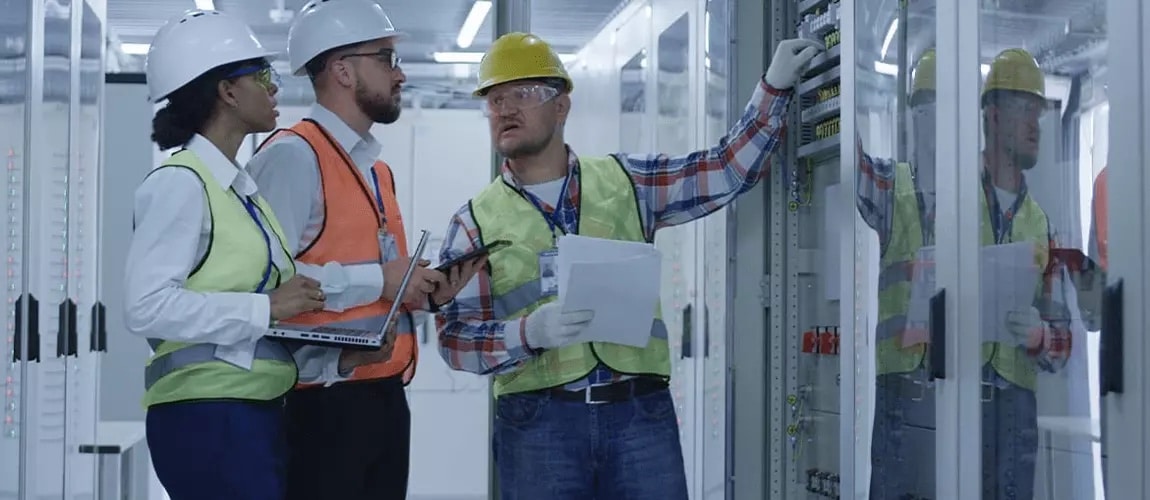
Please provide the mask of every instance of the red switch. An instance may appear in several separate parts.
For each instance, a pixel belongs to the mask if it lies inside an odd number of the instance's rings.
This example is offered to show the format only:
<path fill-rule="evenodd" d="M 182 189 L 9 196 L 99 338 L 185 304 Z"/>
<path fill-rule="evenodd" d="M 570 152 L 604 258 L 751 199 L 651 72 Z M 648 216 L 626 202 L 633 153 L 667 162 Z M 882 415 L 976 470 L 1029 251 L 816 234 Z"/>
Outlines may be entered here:
<path fill-rule="evenodd" d="M 819 336 L 819 351 L 823 354 L 835 354 L 835 348 L 834 335 L 829 327 L 822 330 Z"/>
<path fill-rule="evenodd" d="M 804 333 L 802 339 L 802 353 L 817 353 L 818 348 L 817 343 L 817 334 L 813 331 L 809 330 Z"/>

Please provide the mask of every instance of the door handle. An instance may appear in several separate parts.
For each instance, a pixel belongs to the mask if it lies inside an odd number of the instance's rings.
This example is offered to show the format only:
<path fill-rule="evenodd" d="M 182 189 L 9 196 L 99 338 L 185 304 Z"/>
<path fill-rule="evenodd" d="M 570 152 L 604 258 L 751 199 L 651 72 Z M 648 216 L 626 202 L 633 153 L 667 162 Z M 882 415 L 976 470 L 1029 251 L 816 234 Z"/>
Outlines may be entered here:
<path fill-rule="evenodd" d="M 710 336 L 709 306 L 704 303 L 704 312 L 703 333 L 704 337 L 703 342 L 703 358 L 709 358 Z"/>
<path fill-rule="evenodd" d="M 77 312 L 76 303 L 70 298 L 65 298 L 60 304 L 58 308 L 59 314 L 56 353 L 57 357 L 77 356 Z"/>
<path fill-rule="evenodd" d="M 946 310 L 945 289 L 940 289 L 929 300 L 929 315 L 928 319 L 930 340 L 929 353 L 928 359 L 930 364 L 929 380 L 946 379 Z"/>
<path fill-rule="evenodd" d="M 14 347 L 13 362 L 21 361 L 21 353 L 23 349 L 23 339 L 21 333 L 25 318 L 27 318 L 28 329 L 27 361 L 40 362 L 39 306 L 37 300 L 31 293 L 20 295 L 15 304 L 15 319 L 14 324 L 16 332 L 14 340 Z M 28 310 L 26 315 L 24 309 L 25 305 Z"/>
<path fill-rule="evenodd" d="M 693 337 L 692 333 L 693 327 L 692 321 L 693 313 L 693 305 L 689 302 L 682 310 L 682 324 L 681 349 L 681 359 L 692 358 L 692 345 Z"/>
<path fill-rule="evenodd" d="M 105 307 L 100 301 L 96 301 L 92 308 L 91 315 L 91 323 L 89 343 L 91 352 L 106 352 L 107 350 Z"/>
<path fill-rule="evenodd" d="M 1123 335 L 1124 331 L 1123 306 L 1123 280 L 1119 278 L 1116 283 L 1105 288 L 1102 299 L 1102 320 L 1100 338 L 1099 359 L 1100 363 L 1099 372 L 1100 389 L 1102 397 L 1111 393 L 1122 394 L 1124 389 L 1123 364 Z"/>

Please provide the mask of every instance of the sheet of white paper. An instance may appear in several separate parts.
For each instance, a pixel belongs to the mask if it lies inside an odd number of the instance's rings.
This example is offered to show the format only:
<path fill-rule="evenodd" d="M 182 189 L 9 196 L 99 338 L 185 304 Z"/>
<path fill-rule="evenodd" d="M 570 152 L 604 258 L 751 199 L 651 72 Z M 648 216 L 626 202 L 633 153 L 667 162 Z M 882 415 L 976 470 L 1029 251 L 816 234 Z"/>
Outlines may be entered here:
<path fill-rule="evenodd" d="M 1021 242 L 983 247 L 981 258 L 981 317 L 982 337 L 984 341 L 1002 341 L 1011 344 L 1018 342 L 1006 329 L 1006 315 L 1011 311 L 1025 311 L 1032 307 L 1039 289 L 1042 270 L 1035 259 L 1035 244 L 1028 242 Z"/>
<path fill-rule="evenodd" d="M 591 322 L 577 337 L 577 342 L 608 342 L 645 348 L 649 341 L 654 315 L 659 298 L 659 286 L 661 262 L 656 253 L 612 261 L 595 263 L 580 262 L 572 263 L 569 270 L 566 288 L 560 288 L 560 299 L 563 311 L 586 310 L 595 311 Z"/>
<path fill-rule="evenodd" d="M 579 342 L 594 341 L 608 342 L 643 347 L 648 343 L 655 310 L 659 300 L 661 272 L 661 253 L 650 243 L 621 241 L 575 235 L 566 235 L 558 238 L 556 263 L 559 286 L 559 298 L 564 311 L 591 310 L 596 316 L 578 338 Z"/>
<path fill-rule="evenodd" d="M 1040 282 L 1042 271 L 1035 260 L 1035 244 L 1028 242 L 984 246 L 980 253 L 981 307 L 981 336 L 984 341 L 1016 342 L 1006 328 L 1006 316 L 1011 311 L 1025 311 L 1033 305 Z M 911 294 L 908 310 L 906 329 L 901 338 L 900 344 L 906 346 L 929 342 L 929 300 L 937 291 L 935 272 L 935 247 L 922 247 L 918 252 L 912 271 Z"/>
<path fill-rule="evenodd" d="M 568 286 L 567 280 L 571 275 L 570 268 L 573 263 L 595 263 L 612 262 L 627 259 L 638 256 L 654 256 L 659 259 L 661 254 L 652 244 L 636 242 L 613 240 L 576 235 L 563 235 L 557 241 L 558 256 L 556 258 L 557 273 L 559 282 L 559 297 L 563 298 L 563 292 Z"/>

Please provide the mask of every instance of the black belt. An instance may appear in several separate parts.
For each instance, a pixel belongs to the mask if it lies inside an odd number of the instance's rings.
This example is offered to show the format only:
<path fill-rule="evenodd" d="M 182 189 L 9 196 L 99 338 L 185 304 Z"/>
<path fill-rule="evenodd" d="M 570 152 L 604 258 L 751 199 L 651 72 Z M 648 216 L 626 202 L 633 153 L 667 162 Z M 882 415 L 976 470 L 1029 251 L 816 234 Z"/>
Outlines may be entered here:
<path fill-rule="evenodd" d="M 537 392 L 547 394 L 556 399 L 567 401 L 575 401 L 590 404 L 615 403 L 629 400 L 635 397 L 642 396 L 664 390 L 668 388 L 668 382 L 662 379 L 647 377 L 640 377 L 626 380 L 606 385 L 590 386 L 580 390 L 567 390 L 561 387 L 546 389 Z"/>

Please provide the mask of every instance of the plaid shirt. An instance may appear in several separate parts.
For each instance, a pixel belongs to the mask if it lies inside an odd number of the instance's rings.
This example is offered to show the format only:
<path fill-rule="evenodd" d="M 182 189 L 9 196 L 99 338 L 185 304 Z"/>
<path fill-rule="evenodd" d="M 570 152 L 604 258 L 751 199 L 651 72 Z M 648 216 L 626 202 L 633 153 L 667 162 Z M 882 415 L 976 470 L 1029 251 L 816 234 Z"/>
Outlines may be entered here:
<path fill-rule="evenodd" d="M 1066 293 L 1073 293 L 1068 271 L 1061 266 L 1052 266 L 1045 271 L 1042 290 L 1035 299 L 1034 305 L 1043 318 L 1043 341 L 1039 349 L 1027 350 L 1041 369 L 1052 372 L 1064 367 L 1070 355 L 1071 347 L 1070 313 L 1066 303 Z M 895 162 L 873 158 L 863 152 L 861 142 L 858 142 L 859 165 L 856 171 L 857 184 L 856 205 L 861 218 L 878 233 L 881 248 L 884 252 L 893 232 Z M 1048 235 L 1050 248 L 1056 246 L 1054 235 Z M 928 213 L 933 212 L 933 207 L 927 207 Z"/>
<path fill-rule="evenodd" d="M 765 176 L 768 157 L 780 144 L 791 94 L 770 87 L 761 80 L 742 116 L 716 146 L 681 156 L 616 154 L 631 175 L 635 186 L 643 230 L 651 241 L 659 228 L 686 223 L 713 213 L 753 187 Z M 525 343 L 524 318 L 495 318 L 489 277 L 479 272 L 437 316 L 440 352 L 447 364 L 454 369 L 480 374 L 501 374 L 514 371 L 534 355 Z M 477 247 L 480 242 L 476 225 L 466 203 L 451 220 L 440 256 L 442 262 L 457 257 Z M 578 217 L 579 184 L 577 175 L 567 175 L 566 195 L 557 210 L 565 231 L 575 234 Z M 624 379 L 601 365 L 589 376 L 566 386 L 573 390 Z M 519 187 L 506 162 L 502 171 L 502 182 Z M 579 167 L 577 156 L 568 148 L 569 171 L 577 171 Z M 539 200 L 546 211 L 553 212 L 557 209 Z"/>

